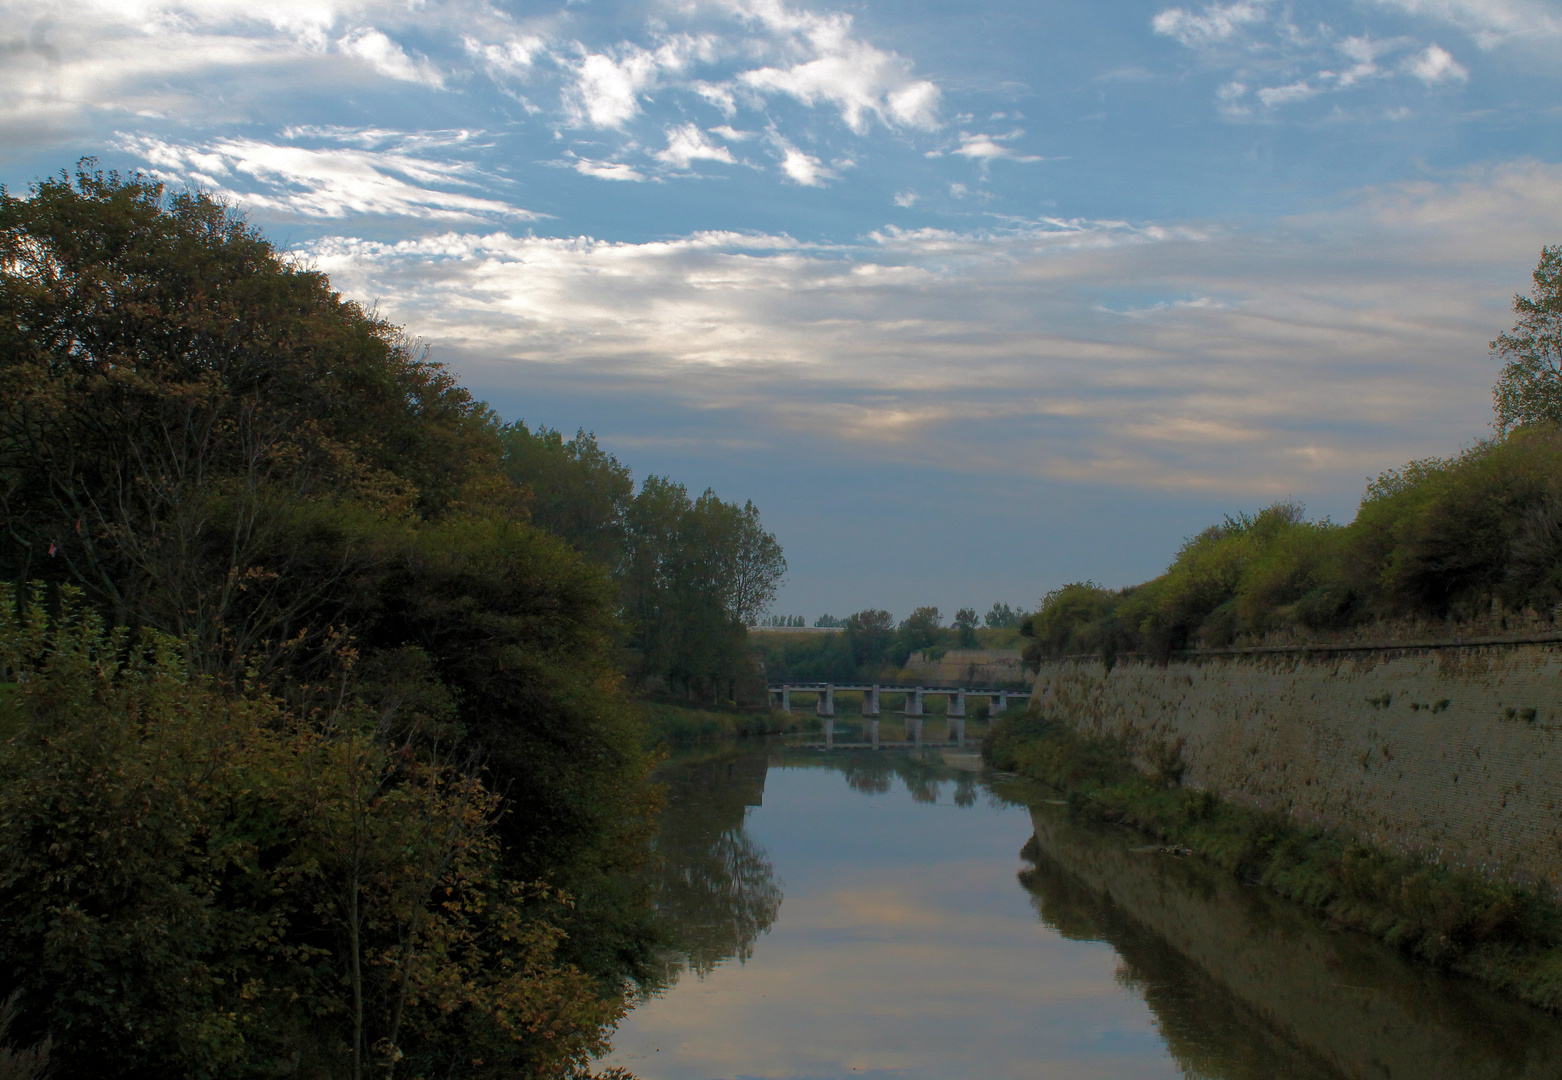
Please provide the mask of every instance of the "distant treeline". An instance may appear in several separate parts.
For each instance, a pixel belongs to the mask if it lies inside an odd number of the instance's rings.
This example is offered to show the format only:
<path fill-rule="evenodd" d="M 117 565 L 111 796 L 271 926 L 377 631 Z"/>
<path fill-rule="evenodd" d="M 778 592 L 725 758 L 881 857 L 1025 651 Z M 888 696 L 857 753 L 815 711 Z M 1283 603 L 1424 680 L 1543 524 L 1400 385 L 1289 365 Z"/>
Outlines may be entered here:
<path fill-rule="evenodd" d="M 755 511 L 653 476 L 640 485 L 590 437 L 504 424 L 399 329 L 335 293 L 326 277 L 285 257 L 234 211 L 201 194 L 169 195 L 153 180 L 99 173 L 88 162 L 17 197 L 0 188 L 0 694 L 0 1062 L 18 1046 L 49 1053 L 51 1076 L 582 1076 L 655 955 L 648 867 L 654 798 L 636 689 L 726 699 L 756 671 L 743 628 L 770 604 L 785 561 Z"/>
<path fill-rule="evenodd" d="M 871 608 L 840 619 L 825 614 L 815 625 L 841 627 L 842 633 L 792 636 L 758 634 L 756 640 L 762 648 L 767 681 L 829 681 L 846 682 L 888 676 L 905 666 L 914 651 L 937 656 L 949 648 L 1014 647 L 1023 615 L 1005 603 L 997 603 L 979 620 L 974 608 L 960 608 L 950 626 L 943 625 L 942 616 L 937 606 L 922 606 L 897 624 L 889 611 Z"/>
<path fill-rule="evenodd" d="M 1308 521 L 1298 503 L 1279 502 L 1254 515 L 1238 514 L 1186 541 L 1165 573 L 1142 584 L 1114 591 L 1085 580 L 1051 592 L 1024 626 L 1028 659 L 1095 653 L 1107 659 L 1129 651 L 1163 657 L 1179 649 L 1251 643 L 1277 630 L 1319 635 L 1382 619 L 1469 619 L 1496 609 L 1553 616 L 1562 600 L 1562 246 L 1543 248 L 1531 295 L 1515 297 L 1516 325 L 1491 344 L 1504 366 L 1494 389 L 1495 434 L 1452 457 L 1416 460 L 1369 483 L 1353 522 Z"/>

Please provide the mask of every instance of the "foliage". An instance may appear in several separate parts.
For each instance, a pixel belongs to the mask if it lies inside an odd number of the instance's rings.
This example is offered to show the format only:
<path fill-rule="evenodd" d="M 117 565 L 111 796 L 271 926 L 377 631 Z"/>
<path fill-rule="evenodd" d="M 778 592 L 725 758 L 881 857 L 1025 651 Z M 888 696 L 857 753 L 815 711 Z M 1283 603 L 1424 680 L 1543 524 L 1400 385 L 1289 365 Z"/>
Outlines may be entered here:
<path fill-rule="evenodd" d="M 298 580 L 288 542 L 299 503 L 345 499 L 387 517 L 443 513 L 493 489 L 483 478 L 497 460 L 487 411 L 391 326 L 338 297 L 321 274 L 292 265 L 240 217 L 204 195 L 168 196 L 151 180 L 99 174 L 84 164 L 75 175 L 38 182 L 25 199 L 0 190 L 0 439 L 0 503 L 8 532 L 0 573 L 13 582 L 35 577 L 78 584 L 119 623 L 151 625 L 199 642 L 199 663 L 229 663 L 295 635 L 330 580 Z"/>
<path fill-rule="evenodd" d="M 988 629 L 997 630 L 1018 629 L 1024 614 L 1012 608 L 1007 603 L 995 602 L 990 609 L 983 617 L 984 624 Z"/>
<path fill-rule="evenodd" d="M 1192 646 L 1223 647 L 1279 629 L 1324 632 L 1380 618 L 1471 618 L 1493 607 L 1551 613 L 1562 599 L 1562 387 L 1562 245 L 1543 249 L 1532 296 L 1514 298 L 1518 324 L 1492 344 L 1507 363 L 1494 390 L 1498 437 L 1478 442 L 1452 458 L 1421 458 L 1369 481 L 1355 519 L 1348 525 L 1307 521 L 1297 503 L 1277 503 L 1255 515 L 1231 517 L 1186 541 L 1165 573 L 1146 583 L 1114 592 L 1084 581 L 1053 591 L 1025 624 L 1028 660 L 1096 652 L 1109 662 L 1119 652 L 1133 650 L 1155 657 Z"/>
<path fill-rule="evenodd" d="M 556 967 L 570 978 L 537 985 L 571 995 L 582 1026 L 558 1044 L 578 1047 L 601 1037 L 626 977 L 642 971 L 649 954 L 649 891 L 643 880 L 652 805 L 642 718 L 622 692 L 621 580 L 630 560 L 626 471 L 591 440 L 505 427 L 397 329 L 336 295 L 324 276 L 291 263 L 237 215 L 205 195 L 168 196 L 152 180 L 94 172 L 87 162 L 76 173 L 35 184 L 25 199 L 0 190 L 0 389 L 0 578 L 80 588 L 95 617 L 127 628 L 103 657 L 108 689 L 66 707 L 62 741 L 38 741 L 32 685 L 3 693 L 0 728 L 17 757 L 0 798 L 19 808 L 46 796 L 73 807 L 70 783 L 90 784 L 72 828 L 113 832 L 138 796 L 179 808 L 155 818 L 165 845 L 127 848 L 128 867 L 197 905 L 146 901 L 146 930 L 81 940 L 80 981 L 110 959 L 128 970 L 158 961 L 163 925 L 178 966 L 231 946 L 156 919 L 203 919 L 250 884 L 304 904 L 313 895 L 304 876 L 280 885 L 285 851 L 257 842 L 243 878 L 224 877 L 192 855 L 211 830 L 250 828 L 249 804 L 233 792 L 257 769 L 278 795 L 260 811 L 321 846 L 362 798 L 386 812 L 385 828 L 434 830 L 465 805 L 474 817 L 457 868 L 472 868 L 471 905 L 441 909 L 484 941 L 447 947 L 460 963 Z M 271 1015 L 221 996 L 240 983 L 135 977 L 100 1037 L 106 1072 L 142 1068 L 125 1030 L 205 1047 L 235 1075 L 273 1052 L 221 1016 Z M 755 542 L 753 509 L 711 504 L 692 518 L 729 544 L 726 567 L 686 549 L 676 564 L 734 578 L 724 598 L 765 596 L 752 571 L 771 552 Z M 420 1039 L 483 1045 L 477 1005 L 438 1006 Z M 160 994 L 207 995 L 190 1007 L 218 1026 L 176 1036 Z M 72 998 L 23 999 L 24 1027 L 68 1027 Z M 146 683 L 173 716 L 148 743 L 137 726 L 150 705 L 122 688 Z M 336 917 L 323 899 L 284 918 L 325 941 Z M 143 674 L 147 651 L 178 656 L 190 698 L 178 698 L 170 672 Z M 316 1008 L 300 989 L 276 1024 L 315 1032 Z M 529 887 L 508 899 L 509 882 L 542 880 L 574 897 L 564 904 Z M 539 1070 L 572 1071 L 577 1052 L 538 1053 Z M 197 784 L 192 761 L 241 754 Z M 312 804 L 295 778 L 299 770 L 316 770 Z M 180 765 L 165 776 L 151 765 L 153 751 Z M 378 878 L 381 899 L 402 895 Z"/>
<path fill-rule="evenodd" d="M 957 643 L 960 648 L 974 648 L 978 643 L 976 631 L 978 624 L 978 618 L 975 610 L 967 607 L 958 610 L 952 627 L 956 631 Z"/>
<path fill-rule="evenodd" d="M 416 750 L 416 731 L 386 739 L 399 717 L 341 700 L 304 717 L 265 693 L 240 694 L 193 670 L 188 650 L 158 632 L 111 631 L 67 589 L 52 621 L 37 598 L 19 608 L 9 590 L 0 590 L 0 660 L 19 676 L 20 690 L 7 704 L 20 723 L 0 752 L 8 782 L 0 789 L 0 943 L 1 993 L 20 991 L 27 1028 L 51 1033 L 61 1076 L 273 1075 L 283 1068 L 302 1076 L 491 1075 L 495 1069 L 570 1073 L 584 1066 L 624 1003 L 556 956 L 561 934 L 551 919 L 568 902 L 554 891 L 505 879 L 493 825 L 500 802 L 458 757 Z"/>
<path fill-rule="evenodd" d="M 1424 961 L 1469 972 L 1548 1009 L 1562 1008 L 1562 985 L 1554 975 L 1562 961 L 1562 907 L 1532 890 L 1453 869 L 1412 856 L 1391 853 L 1322 829 L 1299 826 L 1283 815 L 1259 812 L 1222 800 L 1211 792 L 1178 786 L 1176 769 L 1162 769 L 1159 776 L 1145 776 L 1134 767 L 1127 746 L 1116 740 L 1082 735 L 1033 711 L 997 720 L 983 744 L 983 757 L 995 768 L 1015 772 L 1066 792 L 1071 811 L 1092 820 L 1124 823 L 1206 858 L 1243 878 L 1320 912 L 1337 925 L 1370 933 Z"/>
<path fill-rule="evenodd" d="M 581 430 L 567 443 L 560 432 L 541 426 L 533 433 L 522 420 L 500 429 L 505 474 L 529 495 L 527 505 L 533 522 L 561 538 L 592 561 L 616 574 L 621 572 L 627 553 L 627 525 L 629 508 L 634 496 L 634 482 L 629 468 L 599 446 L 594 435 Z"/>
<path fill-rule="evenodd" d="M 645 715 L 647 736 L 658 747 L 685 748 L 701 744 L 726 742 L 817 729 L 818 719 L 806 715 L 790 714 L 771 708 L 723 709 L 686 707 L 662 702 L 640 702 L 639 707 Z"/>
<path fill-rule="evenodd" d="M 1491 343 L 1492 353 L 1504 360 L 1504 367 L 1493 391 L 1497 430 L 1506 431 L 1515 427 L 1539 424 L 1562 425 L 1562 245 L 1544 247 L 1534 275 L 1531 296 L 1515 295 L 1514 309 L 1519 318 L 1514 327 Z"/>
<path fill-rule="evenodd" d="M 758 512 L 751 502 L 741 506 L 721 501 L 711 490 L 691 500 L 684 486 L 656 476 L 647 478 L 629 510 L 627 565 L 623 579 L 623 602 L 639 674 L 644 684 L 682 691 L 689 697 L 717 701 L 735 699 L 744 681 L 756 679 L 747 649 L 746 627 L 772 603 L 786 564 L 777 541 L 761 527 Z"/>

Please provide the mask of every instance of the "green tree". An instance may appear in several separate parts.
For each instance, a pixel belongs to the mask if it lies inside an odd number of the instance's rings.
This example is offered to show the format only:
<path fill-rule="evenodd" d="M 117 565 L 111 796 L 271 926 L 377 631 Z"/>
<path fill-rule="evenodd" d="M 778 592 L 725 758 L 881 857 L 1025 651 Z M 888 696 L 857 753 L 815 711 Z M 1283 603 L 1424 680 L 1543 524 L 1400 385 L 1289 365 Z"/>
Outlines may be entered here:
<path fill-rule="evenodd" d="M 37 597 L 20 607 L 8 588 L 0 588 L 0 661 L 20 682 L 3 706 L 10 737 L 0 753 L 0 995 L 18 992 L 25 1033 L 52 1036 L 54 1074 L 63 1077 L 215 1076 L 392 1077 L 397 1074 L 492 1075 L 493 1068 L 564 1076 L 583 1068 L 625 1006 L 622 988 L 609 989 L 558 958 L 560 895 L 505 879 L 494 827 L 500 801 L 460 759 L 418 752 L 394 708 L 366 709 L 349 698 L 303 717 L 263 692 L 242 694 L 192 670 L 189 654 L 167 635 L 106 630 L 100 618 L 66 591 L 52 620 Z"/>
<path fill-rule="evenodd" d="M 628 556 L 624 578 L 624 608 L 630 625 L 641 677 L 692 696 L 733 697 L 738 684 L 754 676 L 747 649 L 746 629 L 773 601 L 786 564 L 777 540 L 762 527 L 756 507 L 724 502 L 708 490 L 692 501 L 683 485 L 655 476 L 646 479 L 629 510 Z"/>
<path fill-rule="evenodd" d="M 1494 354 L 1505 362 L 1493 392 L 1497 429 L 1501 432 L 1519 426 L 1541 423 L 1562 424 L 1562 245 L 1543 247 L 1533 278 L 1531 296 L 1515 295 L 1513 307 L 1519 318 L 1512 329 L 1499 335 L 1490 345 Z"/>
<path fill-rule="evenodd" d="M 914 609 L 913 613 L 899 624 L 891 654 L 892 662 L 898 667 L 904 666 L 912 652 L 928 649 L 938 644 L 943 638 L 940 612 L 936 606 L 922 606 Z"/>
<path fill-rule="evenodd" d="M 385 517 L 440 514 L 477 495 L 498 462 L 489 413 L 391 326 L 334 294 L 325 276 L 287 261 L 241 217 L 204 195 L 168 195 L 152 180 L 95 172 L 85 162 L 73 178 L 62 176 L 34 184 L 25 199 L 0 189 L 0 497 L 8 542 L 0 548 L 0 573 L 14 582 L 36 577 L 79 584 L 118 621 L 153 626 L 199 641 L 198 662 L 231 664 L 296 635 L 328 591 L 332 568 L 306 582 L 293 563 L 296 511 L 304 504 L 346 500 Z"/>
<path fill-rule="evenodd" d="M 600 447 L 594 434 L 580 430 L 567 442 L 557 430 L 540 426 L 533 432 L 521 420 L 501 429 L 505 470 L 510 479 L 527 494 L 530 520 L 567 541 L 589 559 L 619 574 L 626 554 L 628 514 L 635 492 L 630 469 Z"/>
<path fill-rule="evenodd" d="M 890 612 L 880 609 L 865 609 L 847 617 L 843 636 L 859 669 L 865 672 L 875 670 L 887 661 L 894 642 L 894 621 Z"/>
<path fill-rule="evenodd" d="M 976 646 L 978 642 L 976 631 L 978 624 L 978 617 L 975 610 L 967 607 L 959 609 L 956 614 L 953 625 L 957 635 L 957 642 L 960 648 L 971 648 Z"/>
<path fill-rule="evenodd" d="M 1023 614 L 1015 610 L 1006 603 L 995 602 L 983 618 L 987 628 L 997 630 L 1017 628 Z"/>

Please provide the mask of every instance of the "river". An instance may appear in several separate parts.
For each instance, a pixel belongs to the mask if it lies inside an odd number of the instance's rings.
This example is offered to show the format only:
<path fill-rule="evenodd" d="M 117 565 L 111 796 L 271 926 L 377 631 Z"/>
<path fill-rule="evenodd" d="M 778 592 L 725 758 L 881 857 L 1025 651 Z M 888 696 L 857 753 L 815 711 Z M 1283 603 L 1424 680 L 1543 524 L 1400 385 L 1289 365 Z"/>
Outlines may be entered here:
<path fill-rule="evenodd" d="M 667 763 L 657 907 L 676 946 L 666 951 L 664 984 L 628 1015 L 600 1067 L 623 1066 L 645 1080 L 740 1078 L 982 1078 L 1284 1080 L 1491 1080 L 1562 1077 L 1562 1020 L 1496 997 L 1465 980 L 1428 971 L 1360 935 L 1330 932 L 1309 915 L 1194 860 L 1161 851 L 1130 830 L 1077 824 L 1045 792 L 981 772 L 974 754 L 809 751 L 772 747 L 729 748 Z"/>

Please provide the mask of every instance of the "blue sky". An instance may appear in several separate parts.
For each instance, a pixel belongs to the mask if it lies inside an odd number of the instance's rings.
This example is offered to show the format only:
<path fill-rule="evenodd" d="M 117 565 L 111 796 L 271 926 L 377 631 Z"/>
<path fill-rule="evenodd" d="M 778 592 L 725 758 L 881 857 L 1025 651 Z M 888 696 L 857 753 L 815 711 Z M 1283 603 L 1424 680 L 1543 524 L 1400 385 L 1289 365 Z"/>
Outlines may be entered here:
<path fill-rule="evenodd" d="M 0 178 L 14 190 L 85 155 L 232 197 L 276 239 L 422 338 L 506 417 L 592 431 L 632 467 L 757 502 L 793 566 L 777 609 L 789 613 L 1024 603 L 1070 579 L 1125 584 L 1159 571 L 1182 539 L 1221 515 L 1289 497 L 1348 520 L 1367 476 L 1415 457 L 1450 452 L 1487 432 L 1495 364 L 1486 353 L 1545 243 L 1562 243 L 1562 3 L 1557 0 L 1353 0 L 1219 3 L 787 2 L 764 0 L 532 3 L 129 0 L 0 0 Z"/>

